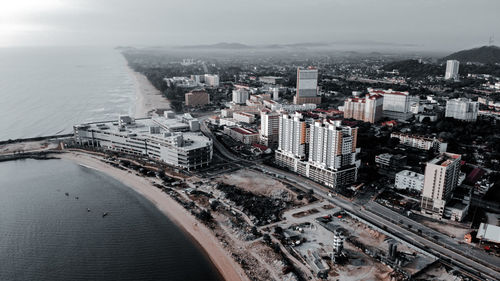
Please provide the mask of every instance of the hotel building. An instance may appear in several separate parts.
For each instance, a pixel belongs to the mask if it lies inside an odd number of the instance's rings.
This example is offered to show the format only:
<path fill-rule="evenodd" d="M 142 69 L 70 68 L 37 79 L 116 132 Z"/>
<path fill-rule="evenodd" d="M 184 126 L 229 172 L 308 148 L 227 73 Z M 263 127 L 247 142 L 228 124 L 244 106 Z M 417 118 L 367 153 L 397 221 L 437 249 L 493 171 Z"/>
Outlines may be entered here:
<path fill-rule="evenodd" d="M 368 90 L 370 95 L 378 94 L 383 96 L 383 116 L 390 119 L 403 120 L 408 120 L 413 115 L 410 111 L 410 99 L 409 92 L 405 92 L 393 91 L 392 89 L 386 90 L 376 90 L 369 88 Z"/>
<path fill-rule="evenodd" d="M 445 211 L 445 204 L 451 199 L 453 190 L 455 189 L 459 182 L 460 170 L 460 164 L 461 156 L 457 154 L 448 153 L 444 153 L 428 162 L 425 169 L 424 184 L 422 192 L 421 207 L 422 213 L 441 219 Z"/>
<path fill-rule="evenodd" d="M 307 69 L 299 67 L 297 70 L 297 76 L 296 95 L 294 98 L 294 104 L 306 104 L 310 103 L 315 104 L 321 104 L 321 98 L 318 94 L 318 88 L 317 84 L 318 76 L 318 70 L 313 67 L 308 67 Z"/>
<path fill-rule="evenodd" d="M 344 118 L 348 118 L 358 120 L 365 122 L 374 123 L 381 119 L 383 114 L 383 104 L 384 100 L 383 96 L 377 94 L 371 95 L 367 94 L 364 98 L 359 98 L 355 97 L 349 98 L 344 102 Z"/>

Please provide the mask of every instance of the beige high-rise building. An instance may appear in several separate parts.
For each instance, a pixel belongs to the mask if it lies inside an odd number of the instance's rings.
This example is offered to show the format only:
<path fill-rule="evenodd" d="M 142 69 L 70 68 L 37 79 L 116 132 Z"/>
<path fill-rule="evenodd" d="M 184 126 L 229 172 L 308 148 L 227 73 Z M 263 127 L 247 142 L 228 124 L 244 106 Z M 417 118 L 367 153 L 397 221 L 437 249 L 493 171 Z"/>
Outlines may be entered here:
<path fill-rule="evenodd" d="M 445 210 L 445 205 L 451 198 L 452 192 L 458 184 L 460 173 L 460 165 L 461 155 L 449 153 L 442 153 L 437 157 L 428 162 L 426 166 L 424 178 L 424 186 L 422 192 L 421 209 L 422 213 L 438 218 L 442 218 Z"/>
<path fill-rule="evenodd" d="M 309 104 L 307 103 L 320 104 L 321 102 L 321 98 L 318 94 L 318 88 L 317 84 L 318 76 L 318 70 L 313 67 L 308 67 L 307 69 L 299 67 L 297 70 L 297 77 L 296 94 L 294 98 L 294 104 Z"/>
<path fill-rule="evenodd" d="M 381 119 L 383 115 L 383 96 L 377 94 L 371 95 L 367 94 L 364 98 L 359 98 L 355 97 L 349 98 L 344 102 L 344 118 L 349 118 L 366 122 L 374 123 Z"/>
<path fill-rule="evenodd" d="M 188 106 L 194 106 L 205 105 L 210 103 L 210 97 L 208 93 L 204 91 L 192 91 L 185 94 L 185 105 Z"/>

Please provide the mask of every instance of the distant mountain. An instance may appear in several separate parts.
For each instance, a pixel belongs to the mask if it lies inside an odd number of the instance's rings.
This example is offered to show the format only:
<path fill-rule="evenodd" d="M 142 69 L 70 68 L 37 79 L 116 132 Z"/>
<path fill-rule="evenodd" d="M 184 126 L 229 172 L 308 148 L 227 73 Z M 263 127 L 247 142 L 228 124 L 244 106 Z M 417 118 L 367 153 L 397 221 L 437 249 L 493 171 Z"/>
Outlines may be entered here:
<path fill-rule="evenodd" d="M 481 47 L 467 50 L 463 50 L 452 54 L 443 58 L 443 60 L 457 60 L 461 62 L 476 62 L 488 64 L 500 63 L 500 47 L 496 46 L 485 46 Z"/>
<path fill-rule="evenodd" d="M 221 49 L 230 50 L 247 49 L 251 49 L 255 48 L 255 47 L 239 43 L 232 43 L 222 42 L 220 43 L 204 45 L 194 45 L 182 46 L 182 48 L 189 49 Z"/>

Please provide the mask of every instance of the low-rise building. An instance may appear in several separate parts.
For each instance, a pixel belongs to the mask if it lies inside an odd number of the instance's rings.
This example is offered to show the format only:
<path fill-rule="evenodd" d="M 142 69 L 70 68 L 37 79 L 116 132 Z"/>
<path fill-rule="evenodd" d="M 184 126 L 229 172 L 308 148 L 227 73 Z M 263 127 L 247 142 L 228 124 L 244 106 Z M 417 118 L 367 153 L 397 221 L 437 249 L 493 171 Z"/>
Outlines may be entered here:
<path fill-rule="evenodd" d="M 146 156 L 173 166 L 189 170 L 210 165 L 212 157 L 212 141 L 199 132 L 199 122 L 188 114 L 175 116 L 172 112 L 165 112 L 165 116 L 159 117 L 135 119 L 128 116 L 120 116 L 119 120 L 115 121 L 93 122 L 74 126 L 74 137 L 77 144 L 140 156 Z"/>
<path fill-rule="evenodd" d="M 476 237 L 477 238 L 482 241 L 485 241 L 495 243 L 500 243 L 500 227 L 495 225 L 483 223 L 481 223 L 478 230 Z"/>
<path fill-rule="evenodd" d="M 440 139 L 433 137 L 433 138 L 417 135 L 407 134 L 398 132 L 394 132 L 389 136 L 392 138 L 398 138 L 401 144 L 415 148 L 425 150 L 430 150 L 432 149 L 440 153 L 446 152 L 447 148 L 447 143 Z"/>
<path fill-rule="evenodd" d="M 260 142 L 259 141 L 259 134 L 258 132 L 251 129 L 236 127 L 226 126 L 224 129 L 224 133 L 236 140 L 245 144 L 249 145 Z"/>
<path fill-rule="evenodd" d="M 234 119 L 239 122 L 250 123 L 248 124 L 255 122 L 255 115 L 250 113 L 244 112 L 234 112 L 233 115 L 233 119 Z"/>
<path fill-rule="evenodd" d="M 192 91 L 185 94 L 185 105 L 188 106 L 197 106 L 206 105 L 210 103 L 210 98 L 209 94 L 205 91 L 197 90 L 199 91 Z"/>
<path fill-rule="evenodd" d="M 377 166 L 383 169 L 396 170 L 398 170 L 405 165 L 406 165 L 407 161 L 407 157 L 403 155 L 399 154 L 394 155 L 394 154 L 387 153 L 383 153 L 375 156 L 375 162 Z"/>
<path fill-rule="evenodd" d="M 415 190 L 421 192 L 423 188 L 424 184 L 424 176 L 425 175 L 414 172 L 407 170 L 403 170 L 399 172 L 398 172 L 395 177 L 395 188 L 398 189 L 408 189 Z"/>

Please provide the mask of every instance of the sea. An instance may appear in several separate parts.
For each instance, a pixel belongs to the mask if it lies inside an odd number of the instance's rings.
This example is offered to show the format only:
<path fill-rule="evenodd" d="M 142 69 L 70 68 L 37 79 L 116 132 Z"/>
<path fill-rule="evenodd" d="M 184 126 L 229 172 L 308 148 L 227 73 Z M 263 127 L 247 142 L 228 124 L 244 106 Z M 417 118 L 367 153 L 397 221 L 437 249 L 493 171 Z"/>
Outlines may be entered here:
<path fill-rule="evenodd" d="M 0 163 L 0 280 L 184 280 L 222 280 L 214 265 L 194 242 L 150 202 L 122 183 L 102 173 L 66 160 L 19 160 Z M 0 49 L 0 140 L 39 136 L 71 132 L 73 124 L 95 120 L 112 119 L 121 114 L 130 114 L 134 112 L 135 92 L 134 79 L 127 67 L 126 62 L 118 51 L 110 48 L 34 48 Z"/>
<path fill-rule="evenodd" d="M 100 120 L 110 120 L 122 114 L 134 115 L 135 110 L 136 91 L 133 77 L 130 73 L 126 61 L 119 51 L 112 48 L 104 48 L 90 47 L 86 48 L 66 47 L 51 47 L 27 48 L 0 48 L 0 141 L 10 139 L 24 138 L 72 132 L 72 126 L 79 123 Z"/>

